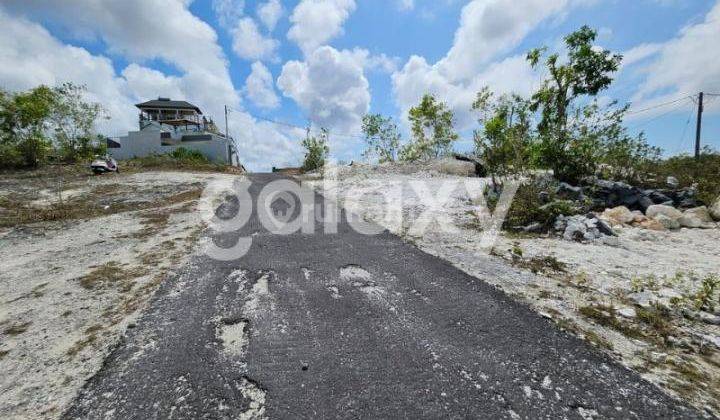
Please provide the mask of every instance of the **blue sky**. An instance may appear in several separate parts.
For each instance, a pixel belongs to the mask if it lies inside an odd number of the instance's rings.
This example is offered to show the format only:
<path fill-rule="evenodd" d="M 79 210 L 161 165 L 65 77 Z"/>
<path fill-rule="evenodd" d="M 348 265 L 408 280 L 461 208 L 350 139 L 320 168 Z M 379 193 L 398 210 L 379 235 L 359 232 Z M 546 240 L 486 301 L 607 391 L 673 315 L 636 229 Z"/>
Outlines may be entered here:
<path fill-rule="evenodd" d="M 406 111 L 425 91 L 436 94 L 454 109 L 463 139 L 456 148 L 469 150 L 472 129 L 476 127 L 469 109 L 475 91 L 486 85 L 499 92 L 514 91 L 526 95 L 539 85 L 542 74 L 529 70 L 522 57 L 528 49 L 543 45 L 558 49 L 564 35 L 587 23 L 599 31 L 598 45 L 626 55 L 628 64 L 618 73 L 616 83 L 600 99 L 632 103 L 635 111 L 693 95 L 700 91 L 720 93 L 720 49 L 713 47 L 720 38 L 720 4 L 709 0 L 470 0 L 289 0 L 130 0 L 123 2 L 84 0 L 49 1 L 37 0 L 6 0 L 0 7 L 0 22 L 11 29 L 0 35 L 0 60 L 16 65 L 0 69 L 0 87 L 11 90 L 26 89 L 40 83 L 53 84 L 68 81 L 86 84 L 91 98 L 106 104 L 113 119 L 98 128 L 113 137 L 134 128 L 136 113 L 131 104 L 162 95 L 192 100 L 220 121 L 223 104 L 231 105 L 231 130 L 249 167 L 256 170 L 298 163 L 302 156 L 300 141 L 302 130 L 269 122 L 265 119 L 298 125 L 328 126 L 334 134 L 331 144 L 333 156 L 346 161 L 360 159 L 363 141 L 343 134 L 359 135 L 359 119 L 367 112 L 391 115 L 404 125 Z M 631 115 L 626 123 L 633 133 L 645 130 L 650 141 L 671 154 L 691 150 L 695 129 L 694 103 L 688 98 L 675 103 Z M 720 99 L 709 97 L 703 130 L 705 143 L 720 148 Z"/>

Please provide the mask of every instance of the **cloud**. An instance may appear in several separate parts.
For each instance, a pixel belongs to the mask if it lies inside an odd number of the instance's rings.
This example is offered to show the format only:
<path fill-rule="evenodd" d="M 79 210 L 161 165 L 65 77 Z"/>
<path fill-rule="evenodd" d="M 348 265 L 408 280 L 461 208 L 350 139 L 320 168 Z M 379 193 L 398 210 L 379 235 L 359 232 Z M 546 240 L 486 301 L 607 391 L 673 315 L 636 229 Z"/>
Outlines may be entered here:
<path fill-rule="evenodd" d="M 187 9 L 189 0 L 128 0 L 121 2 L 109 0 L 64 0 L 61 7 L 47 8 L 47 2 L 40 0 L 7 0 L 2 3 L 11 10 L 46 19 L 62 24 L 69 30 L 85 36 L 91 35 L 105 40 L 109 53 L 123 55 L 133 62 L 159 58 L 175 66 L 181 72 L 187 98 L 208 109 L 219 110 L 218 104 L 240 102 L 230 78 L 224 53 L 217 42 L 217 35 L 213 28 L 195 16 Z"/>
<path fill-rule="evenodd" d="M 282 5 L 279 0 L 270 0 L 257 6 L 257 15 L 261 22 L 264 24 L 268 31 L 272 32 L 275 28 L 280 18 L 284 13 L 284 9 Z"/>
<path fill-rule="evenodd" d="M 413 0 L 397 0 L 397 5 L 399 10 L 402 11 L 410 11 L 414 9 L 415 7 L 415 1 Z"/>
<path fill-rule="evenodd" d="M 720 37 L 720 2 L 717 2 L 708 13 L 702 22 L 684 27 L 675 38 L 660 44 L 641 45 L 631 50 L 631 54 L 626 54 L 626 65 L 628 65 L 627 56 L 630 55 L 632 64 L 641 60 L 632 61 L 633 55 L 642 56 L 644 60 L 638 70 L 644 77 L 632 98 L 635 108 L 641 108 L 686 95 L 691 95 L 701 91 L 719 93 L 720 89 L 720 60 L 717 60 L 717 55 L 712 53 L 712 48 Z M 705 110 L 720 110 L 717 100 L 714 107 L 709 107 Z"/>
<path fill-rule="evenodd" d="M 356 5 L 354 0 L 301 0 L 294 10 L 290 18 L 292 25 L 287 35 L 289 39 L 297 44 L 303 52 L 307 55 L 337 36 L 343 33 L 343 25 L 350 15 L 355 10 Z"/>
<path fill-rule="evenodd" d="M 243 17 L 245 4 L 244 0 L 212 0 L 212 8 L 218 18 L 219 23 L 223 26 L 228 27 L 232 26 Z"/>
<path fill-rule="evenodd" d="M 451 81 L 466 80 L 472 77 L 482 65 L 486 64 L 494 58 L 516 46 L 541 22 L 549 17 L 562 11 L 568 4 L 568 0 L 525 0 L 513 1 L 511 5 L 507 0 L 473 0 L 462 9 L 459 27 L 455 34 L 453 45 L 447 54 L 438 65 Z"/>
<path fill-rule="evenodd" d="M 252 64 L 252 69 L 251 73 L 246 80 L 245 87 L 246 96 L 258 107 L 268 109 L 276 109 L 280 104 L 280 100 L 275 91 L 273 79 L 272 75 L 265 65 L 260 62 L 256 62 Z"/>
<path fill-rule="evenodd" d="M 0 9 L 0 25 L 5 29 L 0 35 L 0 62 L 13 64 L 0 66 L 0 85 L 5 89 L 13 91 L 26 90 L 42 84 L 53 86 L 67 81 L 86 85 L 88 89 L 88 100 L 103 103 L 112 119 L 101 128 L 113 133 L 122 131 L 136 122 L 135 112 L 128 113 L 133 107 L 132 101 L 126 94 L 126 84 L 124 80 L 116 76 L 112 63 L 108 58 L 90 54 L 87 50 L 63 44 L 49 34 L 43 27 L 23 19 L 11 17 Z"/>
<path fill-rule="evenodd" d="M 239 57 L 248 60 L 263 60 L 267 59 L 274 60 L 277 58 L 276 51 L 279 45 L 278 41 L 273 39 L 264 37 L 260 32 L 256 23 L 250 18 L 244 18 L 240 20 L 232 31 L 233 43 L 233 50 Z"/>
<path fill-rule="evenodd" d="M 319 48 L 307 57 L 307 61 L 290 61 L 285 64 L 277 83 L 284 95 L 294 100 L 307 115 L 310 120 L 317 125 L 341 131 L 346 133 L 355 130 L 359 127 L 362 116 L 369 111 L 370 98 L 369 84 L 364 75 L 362 55 L 352 51 L 340 51 L 328 46 Z"/>
<path fill-rule="evenodd" d="M 436 63 L 430 65 L 424 57 L 412 56 L 404 66 L 392 76 L 395 100 L 404 116 L 412 106 L 418 103 L 424 93 L 433 93 L 455 110 L 457 127 L 463 129 L 470 127 L 474 119 L 471 113 L 471 106 L 476 94 L 482 87 L 487 86 L 500 93 L 516 93 L 528 95 L 540 83 L 539 76 L 530 68 L 523 54 L 497 59 L 514 48 L 539 24 L 550 17 L 559 14 L 570 2 L 566 0 L 520 0 L 513 2 L 512 7 L 504 0 L 473 0 L 462 9 L 460 21 L 452 46 L 444 57 Z"/>
<path fill-rule="evenodd" d="M 92 11 L 99 12 L 94 1 L 87 1 L 88 10 L 82 10 L 78 0 L 68 0 L 69 10 L 58 8 L 55 22 L 71 24 L 70 15 L 77 13 L 77 24 L 106 41 L 109 51 L 124 52 L 129 59 L 146 58 L 159 58 L 176 66 L 180 71 L 180 75 L 169 75 L 133 62 L 117 74 L 110 58 L 102 55 L 93 55 L 85 49 L 65 44 L 50 34 L 44 27 L 25 18 L 9 14 L 0 7 L 0 24 L 5 30 L 0 33 L 0 62 L 13 64 L 0 66 L 0 86 L 13 91 L 29 89 L 40 84 L 55 85 L 68 81 L 86 85 L 88 89 L 87 99 L 102 103 L 111 115 L 111 121 L 101 121 L 98 128 L 104 135 L 119 136 L 137 128 L 137 109 L 133 106 L 137 102 L 161 96 L 185 99 L 198 105 L 208 115 L 220 120 L 225 103 L 236 110 L 229 115 L 230 130 L 238 145 L 241 161 L 252 170 L 268 170 L 274 165 L 296 163 L 302 155 L 299 144 L 301 132 L 256 120 L 241 109 L 240 98 L 230 80 L 226 59 L 216 42 L 215 32 L 186 10 L 176 10 L 174 6 L 186 7 L 189 2 L 174 2 L 146 0 L 140 5 L 123 2 L 123 8 L 136 7 L 140 10 L 159 10 L 157 4 L 165 5 L 163 12 L 154 14 L 170 20 L 182 19 L 171 24 L 157 23 L 174 32 L 167 32 L 164 37 L 149 36 L 144 50 L 143 45 L 132 45 L 132 40 L 136 38 L 137 22 L 122 26 L 118 23 L 135 13 L 113 8 L 115 2 L 108 2 L 108 6 L 94 22 L 90 17 Z M 29 15 L 39 14 L 36 2 L 29 1 L 10 5 L 12 11 Z M 188 28 L 201 28 L 199 33 L 187 33 Z M 154 38 L 168 38 L 174 42 L 155 41 Z M 167 44 L 167 51 L 158 47 Z M 121 33 L 123 26 L 128 34 Z"/>

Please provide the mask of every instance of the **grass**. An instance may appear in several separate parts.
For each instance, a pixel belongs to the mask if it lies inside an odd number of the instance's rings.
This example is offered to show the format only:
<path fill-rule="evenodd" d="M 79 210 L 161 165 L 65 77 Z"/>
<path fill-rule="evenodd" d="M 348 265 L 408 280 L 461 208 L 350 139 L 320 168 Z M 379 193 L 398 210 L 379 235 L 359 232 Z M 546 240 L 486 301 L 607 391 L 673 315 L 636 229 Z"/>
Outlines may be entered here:
<path fill-rule="evenodd" d="M 152 202 L 117 202 L 104 206 L 98 203 L 99 198 L 107 199 L 112 196 L 108 194 L 98 194 L 94 192 L 88 196 L 75 197 L 70 200 L 54 203 L 49 206 L 39 206 L 33 205 L 28 202 L 0 200 L 0 227 L 8 227 L 43 222 L 53 222 L 75 220 L 84 220 L 131 211 L 154 209 L 197 200 L 202 196 L 202 188 L 192 188 L 192 189 L 163 197 L 159 197 Z"/>
<path fill-rule="evenodd" d="M 670 319 L 671 315 L 669 309 L 657 304 L 648 308 L 644 308 L 640 307 L 636 309 L 637 318 L 652 328 L 653 331 L 663 338 L 665 338 L 672 334 L 673 328 Z"/>
<path fill-rule="evenodd" d="M 193 171 L 210 172 L 233 173 L 242 173 L 241 169 L 236 167 L 223 164 L 210 163 L 203 155 L 202 159 L 196 156 L 177 154 L 177 156 L 165 155 L 155 155 L 120 161 L 119 164 L 122 172 L 140 172 L 144 170 L 170 170 Z"/>
<path fill-rule="evenodd" d="M 579 308 L 579 312 L 584 316 L 594 321 L 599 325 L 613 329 L 620 332 L 624 335 L 631 338 L 640 339 L 644 338 L 645 336 L 641 330 L 633 326 L 618 319 L 615 313 L 615 308 L 611 306 L 601 305 L 592 305 Z"/>
<path fill-rule="evenodd" d="M 21 334 L 27 331 L 32 322 L 28 321 L 23 323 L 18 324 L 14 324 L 7 328 L 3 331 L 4 334 L 10 336 L 16 336 Z"/>
<path fill-rule="evenodd" d="M 111 287 L 117 288 L 122 292 L 127 292 L 131 290 L 134 284 L 134 279 L 146 275 L 148 271 L 144 268 L 139 268 L 127 269 L 121 266 L 118 262 L 111 261 L 93 269 L 92 271 L 78 279 L 80 286 L 88 290 L 99 290 Z"/>

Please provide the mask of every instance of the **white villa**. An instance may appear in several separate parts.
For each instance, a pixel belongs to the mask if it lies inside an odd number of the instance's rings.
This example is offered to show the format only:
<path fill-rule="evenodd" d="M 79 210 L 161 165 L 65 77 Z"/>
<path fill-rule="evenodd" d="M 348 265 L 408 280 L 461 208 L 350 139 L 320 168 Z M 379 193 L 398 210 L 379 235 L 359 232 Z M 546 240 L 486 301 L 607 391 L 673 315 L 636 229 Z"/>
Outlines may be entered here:
<path fill-rule="evenodd" d="M 168 98 L 160 98 L 135 105 L 140 109 L 139 122 L 139 131 L 129 132 L 127 136 L 120 137 L 118 141 L 108 140 L 108 153 L 116 159 L 127 159 L 152 155 L 161 155 L 170 153 L 179 148 L 200 151 L 212 162 L 240 166 L 239 157 L 233 140 L 220 133 L 212 119 L 207 119 L 198 107 L 185 101 L 175 101 Z"/>

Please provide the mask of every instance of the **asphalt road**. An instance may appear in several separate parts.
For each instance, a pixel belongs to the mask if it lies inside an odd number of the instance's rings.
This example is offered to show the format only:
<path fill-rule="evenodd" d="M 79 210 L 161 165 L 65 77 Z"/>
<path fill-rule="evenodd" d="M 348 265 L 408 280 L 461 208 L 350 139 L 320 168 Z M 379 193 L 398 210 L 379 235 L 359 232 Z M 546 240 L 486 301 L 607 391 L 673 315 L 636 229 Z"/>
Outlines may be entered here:
<path fill-rule="evenodd" d="M 253 244 L 247 256 L 225 263 L 200 255 L 160 288 L 151 306 L 82 391 L 72 407 L 64 414 L 66 418 L 352 418 L 697 418 L 698 414 L 663 394 L 658 389 L 579 340 L 558 330 L 548 321 L 482 281 L 472 277 L 385 232 L 375 236 L 358 235 L 342 217 L 337 234 L 311 234 L 273 235 L 262 228 L 255 214 L 238 234 L 253 237 Z M 253 175 L 250 193 L 255 198 L 266 183 L 279 178 L 273 175 Z M 214 235 L 218 243 L 230 244 L 237 233 Z"/>

